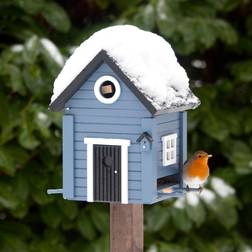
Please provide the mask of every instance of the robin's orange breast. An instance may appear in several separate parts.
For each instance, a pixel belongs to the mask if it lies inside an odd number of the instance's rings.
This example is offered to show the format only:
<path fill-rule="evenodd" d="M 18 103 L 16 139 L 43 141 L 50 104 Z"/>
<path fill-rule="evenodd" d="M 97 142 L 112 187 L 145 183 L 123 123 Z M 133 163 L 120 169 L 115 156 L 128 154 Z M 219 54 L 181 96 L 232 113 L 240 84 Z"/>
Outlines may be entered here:
<path fill-rule="evenodd" d="M 188 176 L 193 178 L 194 177 L 198 177 L 203 180 L 207 178 L 209 174 L 209 169 L 207 164 L 205 164 L 198 162 L 193 162 L 188 166 L 187 170 L 187 174 Z"/>

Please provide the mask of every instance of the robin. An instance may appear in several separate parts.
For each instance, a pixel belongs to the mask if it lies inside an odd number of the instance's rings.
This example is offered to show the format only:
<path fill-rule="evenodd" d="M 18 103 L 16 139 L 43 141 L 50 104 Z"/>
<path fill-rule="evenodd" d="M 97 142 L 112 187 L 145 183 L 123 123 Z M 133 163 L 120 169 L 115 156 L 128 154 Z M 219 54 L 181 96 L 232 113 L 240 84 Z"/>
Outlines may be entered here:
<path fill-rule="evenodd" d="M 199 151 L 195 152 L 191 159 L 186 162 L 183 169 L 183 181 L 186 185 L 187 192 L 188 191 L 193 188 L 193 189 L 197 188 L 201 193 L 202 189 L 202 186 L 206 181 L 209 175 L 208 159 L 213 156 L 211 155 L 210 155 L 204 151 Z"/>

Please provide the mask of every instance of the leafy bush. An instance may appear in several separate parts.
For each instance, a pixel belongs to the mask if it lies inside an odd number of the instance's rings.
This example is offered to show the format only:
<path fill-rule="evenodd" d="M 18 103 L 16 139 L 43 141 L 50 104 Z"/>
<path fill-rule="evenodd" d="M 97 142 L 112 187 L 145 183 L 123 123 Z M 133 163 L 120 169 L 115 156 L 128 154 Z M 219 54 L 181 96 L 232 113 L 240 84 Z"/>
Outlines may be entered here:
<path fill-rule="evenodd" d="M 0 84 L 0 247 L 2 252 L 34 252 L 108 251 L 108 207 L 102 204 L 89 204 L 66 201 L 59 197 L 46 195 L 47 188 L 61 186 L 61 114 L 51 112 L 47 109 L 54 79 L 74 47 L 96 30 L 108 25 L 122 23 L 131 23 L 145 29 L 157 32 L 169 41 L 175 50 L 181 64 L 186 68 L 191 80 L 191 85 L 203 104 L 198 109 L 189 112 L 189 156 L 195 150 L 204 149 L 215 155 L 210 164 L 212 177 L 201 195 L 189 194 L 184 198 L 168 201 L 145 207 L 145 248 L 164 252 L 203 251 L 252 251 L 252 245 L 250 240 L 252 229 L 251 215 L 252 193 L 250 184 L 252 180 L 252 124 L 251 113 L 252 91 L 252 28 L 251 2 L 247 0 L 195 1 L 191 0 L 117 1 L 108 0 L 84 1 L 75 2 L 66 0 L 60 5 L 58 1 L 2 0 L 0 4 Z M 48 46 L 53 47 L 54 56 Z"/>

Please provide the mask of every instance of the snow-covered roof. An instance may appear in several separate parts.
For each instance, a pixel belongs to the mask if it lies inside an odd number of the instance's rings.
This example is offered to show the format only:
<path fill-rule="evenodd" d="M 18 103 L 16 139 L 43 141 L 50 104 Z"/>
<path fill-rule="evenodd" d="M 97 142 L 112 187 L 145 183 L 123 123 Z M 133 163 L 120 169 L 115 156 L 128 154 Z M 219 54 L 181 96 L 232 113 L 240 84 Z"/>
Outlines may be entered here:
<path fill-rule="evenodd" d="M 142 30 L 134 26 L 128 25 L 119 25 L 103 29 L 95 33 L 78 47 L 66 62 L 62 70 L 59 74 L 54 83 L 53 94 L 51 98 L 51 104 L 55 102 L 62 93 L 74 80 L 78 75 L 95 57 L 100 51 L 104 50 L 108 55 L 135 86 L 147 99 L 153 106 L 157 110 L 177 108 L 179 107 L 188 109 L 197 107 L 200 103 L 199 99 L 192 93 L 189 87 L 189 79 L 184 69 L 178 62 L 173 50 L 168 42 L 161 37 L 153 33 Z"/>

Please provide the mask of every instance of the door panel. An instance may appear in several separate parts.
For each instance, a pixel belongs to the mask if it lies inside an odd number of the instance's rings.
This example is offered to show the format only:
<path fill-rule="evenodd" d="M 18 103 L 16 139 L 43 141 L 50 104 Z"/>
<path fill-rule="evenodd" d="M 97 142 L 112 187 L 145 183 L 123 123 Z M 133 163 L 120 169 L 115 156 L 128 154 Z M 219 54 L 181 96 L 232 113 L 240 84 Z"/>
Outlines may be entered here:
<path fill-rule="evenodd" d="M 94 145 L 93 155 L 94 173 L 94 200 L 96 201 L 117 202 L 121 202 L 121 146 L 103 145 Z"/>

